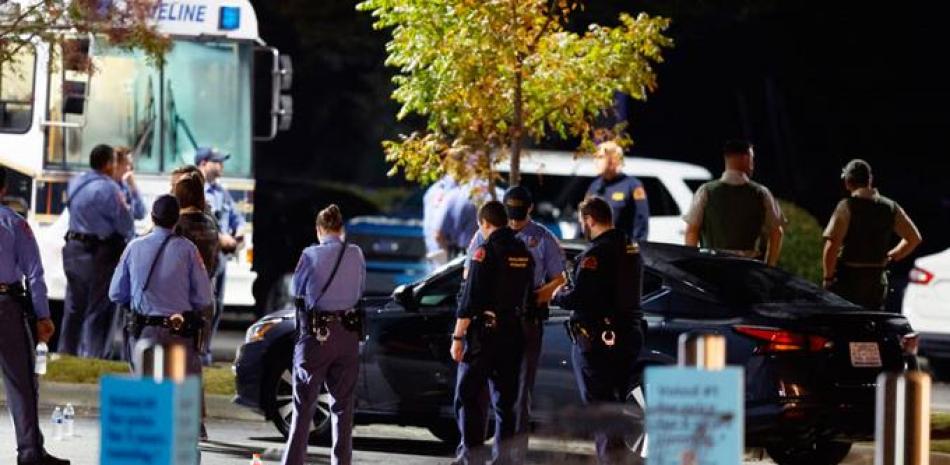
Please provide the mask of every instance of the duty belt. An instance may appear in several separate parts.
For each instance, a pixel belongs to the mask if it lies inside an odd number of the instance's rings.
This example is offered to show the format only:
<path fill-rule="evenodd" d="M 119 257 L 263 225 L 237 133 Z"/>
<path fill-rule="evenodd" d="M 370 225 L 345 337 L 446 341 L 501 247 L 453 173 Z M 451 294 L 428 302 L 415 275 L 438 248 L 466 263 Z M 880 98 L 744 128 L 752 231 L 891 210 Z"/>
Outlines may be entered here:
<path fill-rule="evenodd" d="M 12 296 L 21 297 L 25 294 L 25 290 L 21 283 L 0 283 L 0 295 L 7 295 Z"/>
<path fill-rule="evenodd" d="M 190 312 L 178 313 L 168 316 L 143 315 L 133 312 L 132 319 L 135 325 L 144 327 L 151 326 L 166 328 L 183 335 L 190 336 L 194 335 L 200 330 L 202 325 L 200 316 L 194 312 Z"/>
<path fill-rule="evenodd" d="M 329 323 L 340 323 L 346 330 L 358 333 L 362 337 L 363 316 L 361 311 L 352 308 L 346 310 L 329 312 L 325 311 L 307 311 L 303 312 L 308 324 L 307 332 L 315 337 L 318 342 L 322 344 L 328 340 L 330 335 Z M 298 318 L 302 317 L 298 312 Z"/>
<path fill-rule="evenodd" d="M 886 268 L 886 262 L 871 263 L 851 262 L 842 262 L 841 265 L 849 268 L 872 269 L 882 269 Z"/>
<path fill-rule="evenodd" d="M 79 233 L 79 232 L 70 231 L 66 233 L 65 238 L 68 241 L 73 240 L 85 243 L 96 243 L 103 242 L 105 241 L 94 234 Z"/>

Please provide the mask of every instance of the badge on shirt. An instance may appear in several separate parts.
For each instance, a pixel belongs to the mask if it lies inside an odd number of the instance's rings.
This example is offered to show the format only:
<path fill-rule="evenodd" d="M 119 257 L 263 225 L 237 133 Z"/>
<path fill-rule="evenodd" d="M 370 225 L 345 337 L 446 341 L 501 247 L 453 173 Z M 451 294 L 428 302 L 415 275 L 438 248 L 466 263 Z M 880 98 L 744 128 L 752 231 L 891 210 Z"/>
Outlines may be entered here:
<path fill-rule="evenodd" d="M 611 199 L 614 201 L 623 201 L 625 198 L 625 193 L 623 192 L 616 192 L 612 194 Z"/>
<path fill-rule="evenodd" d="M 634 189 L 632 193 L 634 200 L 645 200 L 647 197 L 645 190 L 642 186 L 639 186 Z"/>
<path fill-rule="evenodd" d="M 474 252 L 472 256 L 472 261 L 482 262 L 486 256 L 486 252 L 484 247 L 478 247 Z"/>
<path fill-rule="evenodd" d="M 596 257 L 591 256 L 585 257 L 581 263 L 581 269 L 596 270 L 598 267 L 598 262 Z"/>

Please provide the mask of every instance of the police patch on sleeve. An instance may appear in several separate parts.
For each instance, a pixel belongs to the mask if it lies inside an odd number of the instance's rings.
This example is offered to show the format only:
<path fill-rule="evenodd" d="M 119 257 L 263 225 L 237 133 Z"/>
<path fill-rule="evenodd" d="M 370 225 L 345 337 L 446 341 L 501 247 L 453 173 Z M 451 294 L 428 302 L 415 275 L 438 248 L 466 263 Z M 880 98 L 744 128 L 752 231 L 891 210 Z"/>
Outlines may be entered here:
<path fill-rule="evenodd" d="M 484 247 L 479 247 L 473 252 L 472 259 L 473 261 L 482 262 L 486 256 L 486 252 Z"/>
<path fill-rule="evenodd" d="M 645 190 L 642 186 L 637 186 L 633 191 L 632 193 L 634 200 L 645 200 L 647 197 Z"/>
<path fill-rule="evenodd" d="M 26 221 L 20 221 L 19 224 L 21 230 L 27 237 L 31 239 L 35 237 L 34 236 L 32 230 L 29 225 Z"/>
<path fill-rule="evenodd" d="M 596 258 L 597 257 L 589 256 L 583 259 L 581 263 L 581 269 L 596 270 L 598 267 L 598 262 Z"/>

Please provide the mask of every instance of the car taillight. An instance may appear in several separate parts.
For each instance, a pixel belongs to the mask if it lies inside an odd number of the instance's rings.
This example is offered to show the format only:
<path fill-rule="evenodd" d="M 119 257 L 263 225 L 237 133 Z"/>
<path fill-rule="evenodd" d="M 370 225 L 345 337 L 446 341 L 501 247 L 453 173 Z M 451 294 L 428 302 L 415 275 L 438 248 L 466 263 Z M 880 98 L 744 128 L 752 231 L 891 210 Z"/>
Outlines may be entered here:
<path fill-rule="evenodd" d="M 932 273 L 923 269 L 915 267 L 909 272 L 909 276 L 908 278 L 910 283 L 925 285 L 930 283 L 934 277 Z"/>
<path fill-rule="evenodd" d="M 254 254 L 253 249 L 254 248 L 250 247 L 246 249 L 246 259 L 248 263 L 253 265 Z"/>
<path fill-rule="evenodd" d="M 919 347 L 919 333 L 915 332 L 911 332 L 913 333 L 908 333 L 902 336 L 901 341 L 901 346 L 904 353 L 910 355 L 917 355 Z"/>
<path fill-rule="evenodd" d="M 763 343 L 757 350 L 761 353 L 769 353 L 799 351 L 819 352 L 831 347 L 831 340 L 820 336 L 807 335 L 777 328 L 739 325 L 734 327 L 735 332 Z"/>

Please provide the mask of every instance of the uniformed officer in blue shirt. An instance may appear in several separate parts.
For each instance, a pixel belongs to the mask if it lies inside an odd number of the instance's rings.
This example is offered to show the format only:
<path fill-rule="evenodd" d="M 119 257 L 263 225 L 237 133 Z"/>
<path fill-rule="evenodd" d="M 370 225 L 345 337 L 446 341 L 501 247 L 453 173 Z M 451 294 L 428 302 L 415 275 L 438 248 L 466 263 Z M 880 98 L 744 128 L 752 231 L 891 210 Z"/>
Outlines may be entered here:
<path fill-rule="evenodd" d="M 598 196 L 583 200 L 579 208 L 579 215 L 585 237 L 591 242 L 588 248 L 577 257 L 572 286 L 563 286 L 556 290 L 552 303 L 564 309 L 572 311 L 569 327 L 572 341 L 572 363 L 583 404 L 624 403 L 636 379 L 636 361 L 643 344 L 643 316 L 640 307 L 642 275 L 642 263 L 637 242 L 631 242 L 624 232 L 613 227 L 610 206 Z M 595 442 L 599 463 L 604 464 L 628 463 L 630 453 L 621 436 L 600 431 L 595 434 Z"/>
<path fill-rule="evenodd" d="M 331 397 L 330 409 L 332 416 L 332 438 L 331 465 L 350 465 L 352 461 L 352 436 L 354 407 L 354 394 L 358 373 L 359 341 L 361 337 L 361 316 L 357 307 L 365 289 L 366 267 L 363 253 L 357 245 L 345 243 L 344 219 L 337 205 L 331 205 L 317 214 L 316 227 L 319 244 L 306 248 L 301 255 L 293 277 L 293 289 L 297 299 L 297 336 L 293 362 L 293 413 L 287 445 L 282 460 L 283 465 L 304 465 L 310 430 L 318 403 L 321 387 L 325 384 Z"/>
<path fill-rule="evenodd" d="M 448 257 L 442 253 L 443 249 L 438 240 L 440 226 L 442 225 L 446 210 L 447 201 L 459 184 L 449 175 L 445 175 L 427 188 L 423 197 L 423 229 L 427 258 L 435 265 L 442 265 Z"/>
<path fill-rule="evenodd" d="M 37 338 L 42 342 L 48 342 L 55 329 L 50 317 L 44 273 L 37 244 L 30 227 L 25 220 L 9 208 L 0 204 L 0 363 L 5 381 L 7 402 L 14 425 L 18 454 L 17 465 L 68 465 L 69 461 L 56 458 L 45 452 L 37 414 L 38 400 L 37 384 L 34 372 L 34 342 L 27 324 L 29 312 L 35 316 Z M 5 195 L 7 174 L 6 168 L 0 165 L 0 200 Z M 27 294 L 23 285 L 24 276 L 31 292 Z"/>
<path fill-rule="evenodd" d="M 116 158 L 113 149 L 107 145 L 98 145 L 90 153 L 91 170 L 70 180 L 67 189 L 67 205 L 69 212 L 69 223 L 63 254 L 63 265 L 67 280 L 67 286 L 59 352 L 87 357 L 109 358 L 112 351 L 112 330 L 116 309 L 108 297 L 109 281 L 127 241 L 133 237 L 134 227 L 130 209 L 120 188 L 113 178 L 116 167 Z"/>
<path fill-rule="evenodd" d="M 641 242 L 648 241 L 649 225 L 649 206 L 645 189 L 641 181 L 635 177 L 626 175 L 621 171 L 624 163 L 623 149 L 614 142 L 604 142 L 598 146 L 595 158 L 600 176 L 593 181 L 587 191 L 587 197 L 598 196 L 607 201 L 611 208 L 615 226 L 634 240 Z"/>
<path fill-rule="evenodd" d="M 515 460 L 513 439 L 517 431 L 518 413 L 516 407 L 519 395 L 519 379 L 524 358 L 524 335 L 521 319 L 533 304 L 534 261 L 526 245 L 515 236 L 515 232 L 507 226 L 508 219 L 503 203 L 489 200 L 478 211 L 479 234 L 483 235 L 484 243 L 473 251 L 467 277 L 461 291 L 451 349 L 452 359 L 459 363 L 456 390 L 457 417 L 461 434 L 457 463 L 481 465 L 488 459 L 484 444 L 487 419 L 483 399 L 485 385 L 490 386 L 496 424 L 493 457 L 493 463 L 508 463 Z"/>
<path fill-rule="evenodd" d="M 446 209 L 437 237 L 441 246 L 447 250 L 448 258 L 452 258 L 465 252 L 478 228 L 477 216 L 478 206 L 484 203 L 490 199 L 489 184 L 482 180 L 475 180 L 463 184 L 454 189 L 447 200 Z M 501 196 L 501 191 L 495 194 Z"/>
<path fill-rule="evenodd" d="M 505 192 L 503 200 L 509 220 L 508 225 L 515 233 L 517 238 L 525 244 L 532 256 L 535 265 L 533 283 L 534 294 L 529 311 L 522 316 L 522 327 L 524 334 L 524 358 L 521 368 L 517 409 L 519 414 L 518 419 L 517 435 L 513 443 L 517 451 L 517 462 L 523 462 L 527 452 L 530 429 L 530 412 L 532 396 L 542 345 L 544 323 L 548 316 L 547 306 L 555 289 L 566 282 L 564 274 L 565 268 L 564 252 L 553 233 L 544 226 L 530 218 L 533 207 L 532 196 L 527 188 L 516 185 Z M 475 234 L 469 247 L 465 267 L 467 276 L 472 254 L 485 243 L 481 234 Z M 488 408 L 487 386 L 482 400 L 484 408 Z"/>
<path fill-rule="evenodd" d="M 175 197 L 167 194 L 156 198 L 152 208 L 153 231 L 147 235 L 133 240 L 125 250 L 111 281 L 109 296 L 113 302 L 132 309 L 128 328 L 130 333 L 127 349 L 130 362 L 134 363 L 132 351 L 140 340 L 147 340 L 157 345 L 177 343 L 183 345 L 187 352 L 186 374 L 200 377 L 202 373 L 199 352 L 202 343 L 204 324 L 202 315 L 213 299 L 211 284 L 196 246 L 186 238 L 174 234 L 173 229 L 179 218 L 179 203 Z M 207 436 L 202 423 L 202 437 Z"/>
<path fill-rule="evenodd" d="M 141 194 L 135 181 L 133 156 L 129 148 L 125 147 L 115 147 L 116 161 L 116 167 L 114 175 L 114 179 L 118 182 L 125 198 L 126 204 L 129 205 L 132 216 L 134 220 L 141 220 L 145 219 L 147 211 Z"/>
<path fill-rule="evenodd" d="M 195 156 L 195 164 L 202 173 L 205 179 L 205 194 L 207 205 L 218 222 L 221 252 L 213 279 L 215 299 L 215 306 L 213 320 L 211 325 L 212 337 L 216 332 L 224 307 L 223 299 L 226 276 L 226 267 L 229 255 L 237 251 L 243 240 L 243 229 L 246 223 L 244 216 L 238 209 L 232 196 L 218 181 L 223 173 L 223 163 L 230 158 L 230 154 L 223 153 L 213 148 L 204 147 L 198 149 Z"/>

